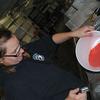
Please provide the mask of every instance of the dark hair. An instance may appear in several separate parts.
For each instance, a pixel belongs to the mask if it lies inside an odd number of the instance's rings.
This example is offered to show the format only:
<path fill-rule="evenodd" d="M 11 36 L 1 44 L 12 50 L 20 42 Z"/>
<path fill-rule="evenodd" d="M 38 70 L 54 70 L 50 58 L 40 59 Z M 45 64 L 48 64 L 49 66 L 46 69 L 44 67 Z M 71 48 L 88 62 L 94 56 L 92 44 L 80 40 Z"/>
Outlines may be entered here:
<path fill-rule="evenodd" d="M 12 35 L 11 31 L 7 30 L 9 29 L 4 28 L 0 28 L 0 58 L 2 58 L 6 52 L 6 48 L 2 47 L 3 43 L 4 43 L 12 37 Z"/>

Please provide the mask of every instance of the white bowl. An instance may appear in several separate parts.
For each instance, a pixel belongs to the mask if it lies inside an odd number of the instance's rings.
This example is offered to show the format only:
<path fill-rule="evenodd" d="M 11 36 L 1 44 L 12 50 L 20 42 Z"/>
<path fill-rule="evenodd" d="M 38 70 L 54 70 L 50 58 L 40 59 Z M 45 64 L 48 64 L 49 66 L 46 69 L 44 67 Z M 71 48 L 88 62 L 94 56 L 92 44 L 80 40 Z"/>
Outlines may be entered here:
<path fill-rule="evenodd" d="M 95 72 L 100 72 L 100 66 L 96 67 L 90 65 L 89 62 L 89 56 L 91 49 L 95 47 L 99 42 L 100 44 L 100 31 L 93 31 L 92 34 L 92 36 L 88 37 L 84 37 L 79 39 L 76 45 L 76 57 L 81 66 L 90 71 Z"/>

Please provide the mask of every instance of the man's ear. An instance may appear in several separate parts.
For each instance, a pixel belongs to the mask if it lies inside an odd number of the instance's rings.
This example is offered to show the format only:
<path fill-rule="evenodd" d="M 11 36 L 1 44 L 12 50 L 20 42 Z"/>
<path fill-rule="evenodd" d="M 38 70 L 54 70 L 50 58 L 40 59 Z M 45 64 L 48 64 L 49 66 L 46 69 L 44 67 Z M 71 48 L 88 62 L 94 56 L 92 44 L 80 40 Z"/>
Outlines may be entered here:
<path fill-rule="evenodd" d="M 0 64 L 3 64 L 3 58 L 0 58 Z"/>

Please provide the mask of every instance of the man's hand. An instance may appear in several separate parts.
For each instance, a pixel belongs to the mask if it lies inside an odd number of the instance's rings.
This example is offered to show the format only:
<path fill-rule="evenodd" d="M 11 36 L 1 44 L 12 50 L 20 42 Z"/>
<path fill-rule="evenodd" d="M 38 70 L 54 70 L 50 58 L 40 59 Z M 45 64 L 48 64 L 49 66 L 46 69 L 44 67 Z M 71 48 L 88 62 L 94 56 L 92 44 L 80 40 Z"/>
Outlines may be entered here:
<path fill-rule="evenodd" d="M 72 37 L 78 37 L 78 38 L 87 36 L 91 36 L 91 34 L 92 36 L 91 31 L 94 31 L 94 27 L 90 26 L 85 26 L 80 28 L 79 28 L 76 30 L 72 32 Z"/>
<path fill-rule="evenodd" d="M 69 94 L 65 100 L 87 100 L 87 93 L 86 92 L 82 93 L 77 93 L 79 92 L 79 88 L 72 90 L 69 91 Z"/>

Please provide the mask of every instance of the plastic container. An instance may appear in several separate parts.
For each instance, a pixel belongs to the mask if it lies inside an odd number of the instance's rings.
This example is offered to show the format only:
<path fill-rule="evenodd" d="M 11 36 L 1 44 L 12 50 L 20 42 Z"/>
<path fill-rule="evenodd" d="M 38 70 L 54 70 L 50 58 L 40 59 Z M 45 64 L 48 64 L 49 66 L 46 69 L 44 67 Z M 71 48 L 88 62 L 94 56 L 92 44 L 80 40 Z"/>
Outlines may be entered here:
<path fill-rule="evenodd" d="M 96 72 L 100 72 L 100 31 L 93 31 L 92 34 L 92 36 L 88 37 L 84 37 L 79 39 L 76 45 L 76 57 L 81 66 L 82 66 L 86 69 L 90 71 Z"/>

